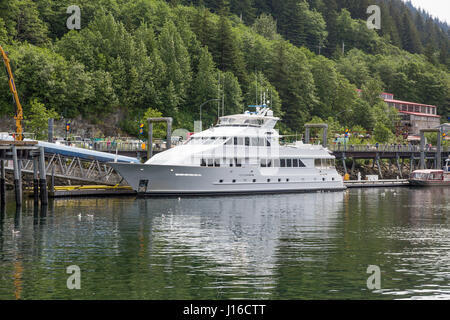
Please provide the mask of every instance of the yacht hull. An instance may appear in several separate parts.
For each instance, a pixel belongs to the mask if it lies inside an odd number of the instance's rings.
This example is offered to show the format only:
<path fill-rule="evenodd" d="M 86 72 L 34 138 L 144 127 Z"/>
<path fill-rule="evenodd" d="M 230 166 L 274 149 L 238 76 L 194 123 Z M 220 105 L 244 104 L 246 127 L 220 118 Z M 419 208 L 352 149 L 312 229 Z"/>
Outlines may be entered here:
<path fill-rule="evenodd" d="M 219 167 L 169 166 L 160 165 L 111 163 L 110 165 L 119 173 L 136 192 L 147 195 L 205 195 L 275 193 L 330 191 L 341 191 L 346 189 L 341 178 L 335 169 L 321 170 L 306 168 L 261 168 L 247 167 L 238 168 Z"/>

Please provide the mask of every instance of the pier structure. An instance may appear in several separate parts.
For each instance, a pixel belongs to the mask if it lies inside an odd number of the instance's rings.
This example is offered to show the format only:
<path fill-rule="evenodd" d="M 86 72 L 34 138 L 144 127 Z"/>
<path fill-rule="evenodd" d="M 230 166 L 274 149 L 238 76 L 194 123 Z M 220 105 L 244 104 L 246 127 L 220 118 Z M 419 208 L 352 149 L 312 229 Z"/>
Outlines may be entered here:
<path fill-rule="evenodd" d="M 1 204 L 3 207 L 6 202 L 6 173 L 8 166 L 6 163 L 12 163 L 12 169 L 14 176 L 14 181 L 15 199 L 18 207 L 22 206 L 23 200 L 23 183 L 22 179 L 23 167 L 23 161 L 28 161 L 33 164 L 32 173 L 33 171 L 34 198 L 37 203 L 40 199 L 42 205 L 48 205 L 48 196 L 45 161 L 44 148 L 38 146 L 38 141 L 0 141 L 0 151 L 1 173 L 0 182 Z"/>
<path fill-rule="evenodd" d="M 323 129 L 322 136 L 322 146 L 327 147 L 328 126 L 327 124 L 322 124 L 324 123 L 320 124 L 306 124 L 305 127 L 305 142 L 306 144 L 310 143 L 310 135 L 311 129 L 316 128 Z"/>
<path fill-rule="evenodd" d="M 166 142 L 167 149 L 170 149 L 172 145 L 172 130 L 173 118 L 169 117 L 164 117 L 166 118 L 149 118 L 148 121 L 149 128 L 148 135 L 148 150 L 147 159 L 148 159 L 152 158 L 153 154 L 153 124 L 155 123 L 162 122 L 166 122 L 167 124 L 167 144 Z"/>
<path fill-rule="evenodd" d="M 359 145 L 347 145 L 347 147 L 335 145 L 330 146 L 329 149 L 337 159 L 343 162 L 345 173 L 349 173 L 345 163 L 348 158 L 353 160 L 352 170 L 354 168 L 355 160 L 372 160 L 373 168 L 377 165 L 380 177 L 382 177 L 381 164 L 381 160 L 389 160 L 390 166 L 393 162 L 399 171 L 399 175 L 402 179 L 404 163 L 408 161 L 410 164 L 410 172 L 419 169 L 433 168 L 438 169 L 442 169 L 442 164 L 450 155 L 450 148 L 441 146 L 429 148 L 423 143 L 420 147 L 416 146 L 385 145 L 381 145 L 377 147 L 373 146 Z"/>

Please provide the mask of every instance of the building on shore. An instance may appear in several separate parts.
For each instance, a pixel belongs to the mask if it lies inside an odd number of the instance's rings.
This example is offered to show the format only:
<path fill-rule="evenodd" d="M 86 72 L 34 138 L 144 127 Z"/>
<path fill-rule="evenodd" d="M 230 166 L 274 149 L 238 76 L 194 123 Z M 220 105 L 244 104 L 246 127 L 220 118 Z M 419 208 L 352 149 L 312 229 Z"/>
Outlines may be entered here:
<path fill-rule="evenodd" d="M 420 129 L 435 129 L 441 125 L 441 116 L 437 114 L 437 106 L 399 100 L 394 99 L 394 94 L 388 93 L 382 93 L 380 96 L 389 106 L 394 107 L 399 111 L 400 117 L 400 121 L 397 128 L 409 141 L 420 141 Z M 361 89 L 357 91 L 361 94 Z"/>

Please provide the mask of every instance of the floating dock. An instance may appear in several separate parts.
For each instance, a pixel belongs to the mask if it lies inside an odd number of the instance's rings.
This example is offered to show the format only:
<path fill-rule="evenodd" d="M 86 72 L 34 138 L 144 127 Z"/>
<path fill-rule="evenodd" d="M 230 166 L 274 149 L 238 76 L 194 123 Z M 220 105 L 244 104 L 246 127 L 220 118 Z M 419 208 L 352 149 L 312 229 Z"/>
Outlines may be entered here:
<path fill-rule="evenodd" d="M 108 186 L 100 185 L 96 186 L 54 186 L 53 190 L 49 190 L 48 195 L 52 198 L 75 197 L 103 196 L 132 196 L 137 194 L 131 187 L 127 186 Z M 30 197 L 32 194 L 31 190 L 26 191 Z"/>
<path fill-rule="evenodd" d="M 387 187 L 403 187 L 410 186 L 410 182 L 406 179 L 394 179 L 392 180 L 378 180 L 374 181 L 364 180 L 359 181 L 357 180 L 344 181 L 344 185 L 348 188 L 366 188 Z"/>

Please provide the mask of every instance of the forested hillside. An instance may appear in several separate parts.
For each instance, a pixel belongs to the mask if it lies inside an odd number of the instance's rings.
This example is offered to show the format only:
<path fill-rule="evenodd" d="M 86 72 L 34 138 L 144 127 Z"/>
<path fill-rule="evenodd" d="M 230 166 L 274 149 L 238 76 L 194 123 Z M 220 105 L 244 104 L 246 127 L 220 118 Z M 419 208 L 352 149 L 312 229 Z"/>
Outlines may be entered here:
<path fill-rule="evenodd" d="M 121 115 L 120 127 L 129 134 L 138 135 L 138 123 L 146 115 L 174 116 L 176 126 L 193 130 L 193 121 L 199 119 L 199 106 L 208 100 L 223 96 L 224 114 L 242 112 L 246 105 L 259 103 L 264 95 L 278 115 L 285 119 L 279 128 L 284 132 L 300 131 L 304 122 L 326 120 L 336 128 L 354 127 L 375 132 L 385 140 L 392 137 L 393 120 L 397 115 L 378 98 L 379 91 L 393 92 L 396 98 L 436 105 L 445 120 L 450 114 L 449 34 L 434 21 L 414 12 L 399 0 L 377 0 L 382 9 L 382 30 L 368 30 L 366 25 L 368 0 L 291 0 L 279 1 L 261 0 L 227 1 L 197 0 L 193 1 L 127 0 L 0 0 L 0 42 L 9 52 L 26 115 L 41 110 L 43 106 L 66 118 L 81 116 L 92 123 L 101 123 L 110 114 L 117 113 Z M 11 116 L 14 112 L 5 74 L 0 73 L 0 112 Z M 67 7 L 75 4 L 81 7 L 81 30 L 67 30 Z M 202 119 L 210 126 L 217 118 L 218 108 L 217 101 L 204 105 Z M 359 97 L 356 88 L 364 89 Z"/>

